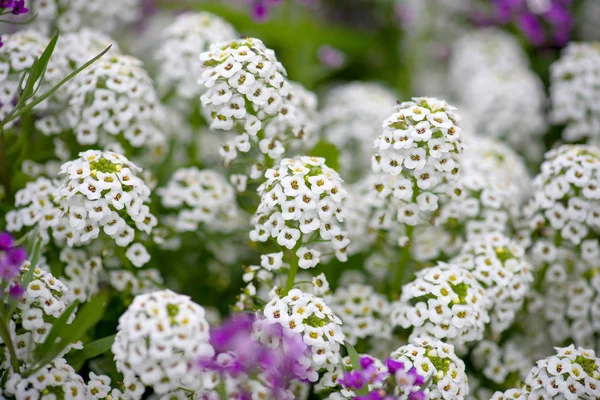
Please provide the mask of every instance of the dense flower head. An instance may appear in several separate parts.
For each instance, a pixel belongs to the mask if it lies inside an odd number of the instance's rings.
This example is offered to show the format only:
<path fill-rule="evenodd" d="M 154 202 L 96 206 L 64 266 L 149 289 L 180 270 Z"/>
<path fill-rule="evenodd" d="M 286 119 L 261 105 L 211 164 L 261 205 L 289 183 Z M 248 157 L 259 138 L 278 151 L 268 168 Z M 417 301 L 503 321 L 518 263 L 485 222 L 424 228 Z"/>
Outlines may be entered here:
<path fill-rule="evenodd" d="M 445 264 L 440 262 L 437 266 L 428 268 L 417 272 L 415 280 L 403 286 L 400 300 L 392 304 L 391 324 L 407 329 L 412 328 L 411 337 L 429 336 L 445 340 L 458 345 L 479 340 L 483 337 L 485 326 L 491 319 L 488 313 L 491 303 L 485 290 L 479 283 L 474 275 L 456 264 Z"/>
<path fill-rule="evenodd" d="M 343 181 L 338 173 L 326 165 L 323 158 L 302 156 L 282 159 L 279 164 L 265 172 L 266 181 L 258 187 L 257 191 L 261 198 L 260 204 L 253 218 L 254 228 L 250 233 L 251 240 L 264 242 L 271 238 L 276 239 L 279 246 L 295 251 L 300 260 L 300 268 L 312 268 L 318 263 L 321 252 L 308 247 L 317 235 L 321 242 L 318 247 L 329 251 L 342 261 L 347 260 L 346 250 L 349 240 L 342 224 L 345 217 L 344 199 L 348 196 L 342 185 Z"/>
<path fill-rule="evenodd" d="M 64 264 L 63 275 L 59 278 L 67 287 L 66 299 L 70 303 L 76 300 L 83 302 L 90 300 L 98 291 L 101 277 L 103 270 L 102 259 L 98 256 L 92 256 L 83 250 L 67 248 L 61 250 L 60 255 L 60 259 Z"/>
<path fill-rule="evenodd" d="M 346 174 L 345 179 L 353 181 L 360 177 L 368 170 L 373 141 L 380 134 L 381 124 L 390 114 L 396 102 L 396 96 L 391 90 L 377 83 L 352 82 L 332 88 L 326 93 L 320 113 L 323 134 L 326 139 L 337 146 L 341 150 L 340 159 L 342 169 Z"/>
<path fill-rule="evenodd" d="M 164 280 L 158 269 L 143 269 L 135 271 L 131 271 L 126 269 L 120 269 L 114 270 L 112 269 L 108 271 L 108 280 L 112 287 L 119 291 L 133 296 L 150 293 L 160 290 L 164 285 Z"/>
<path fill-rule="evenodd" d="M 525 387 L 529 394 L 529 398 L 566 399 L 570 400 L 583 399 L 596 399 L 600 394 L 600 359 L 596 357 L 595 351 L 571 345 L 563 348 L 556 347 L 556 354 L 539 361 L 531 370 L 525 381 Z"/>
<path fill-rule="evenodd" d="M 49 42 L 48 38 L 33 30 L 23 30 L 12 34 L 3 36 L 3 46 L 0 46 L 0 120 L 5 119 L 13 110 L 17 103 L 20 91 L 19 85 L 21 76 L 26 70 L 32 66 L 35 58 L 40 57 Z M 4 127 L 7 128 L 13 125 L 14 121 Z M 45 103 L 39 104 L 43 108 Z"/>
<path fill-rule="evenodd" d="M 487 379 L 499 385 L 508 385 L 513 386 L 512 382 L 523 382 L 530 370 L 532 361 L 524 352 L 521 348 L 521 343 L 514 340 L 511 340 L 500 345 L 490 340 L 483 340 L 475 345 L 471 353 L 470 357 L 473 364 L 483 375 Z"/>
<path fill-rule="evenodd" d="M 69 106 L 62 117 L 67 127 L 72 130 L 78 143 L 82 145 L 96 145 L 105 146 L 116 143 L 135 149 L 142 147 L 160 152 L 165 145 L 165 136 L 163 132 L 168 128 L 165 111 L 160 102 L 151 80 L 147 73 L 142 67 L 142 63 L 134 57 L 113 53 L 99 60 L 68 83 Z"/>
<path fill-rule="evenodd" d="M 177 210 L 177 216 L 174 222 L 174 229 L 179 232 L 196 231 L 201 224 L 207 229 L 213 231 L 228 231 L 234 225 L 240 214 L 236 199 L 234 187 L 218 172 L 210 170 L 201 170 L 195 167 L 177 169 L 165 187 L 158 189 L 158 193 L 161 198 L 162 205 L 167 208 Z"/>
<path fill-rule="evenodd" d="M 346 334 L 346 340 L 353 345 L 360 339 L 370 337 L 387 339 L 391 337 L 391 332 L 392 328 L 389 324 L 389 316 L 390 308 L 389 303 L 384 296 L 376 292 L 372 286 L 359 284 L 351 284 L 347 286 L 340 286 L 328 300 L 332 309 L 340 318 L 343 322 Z"/>
<path fill-rule="evenodd" d="M 130 245 L 134 241 L 137 231 L 150 234 L 158 220 L 150 213 L 148 204 L 151 189 L 136 175 L 142 170 L 121 154 L 90 150 L 80 153 L 79 158 L 62 165 L 60 174 L 65 176 L 60 187 L 54 193 L 65 215 L 69 218 L 70 235 L 67 239 L 69 246 L 85 243 L 98 237 L 101 229 L 108 236 L 115 240 L 117 245 L 123 247 Z M 127 256 L 134 265 L 139 266 L 144 265 L 150 258 L 145 248 L 138 242 L 129 247 Z"/>
<path fill-rule="evenodd" d="M 347 383 L 349 383 L 354 372 L 362 376 L 361 371 L 354 371 L 352 362 L 349 356 L 345 356 L 334 368 L 325 372 L 321 377 L 315 387 L 316 392 L 330 393 L 327 399 L 332 400 L 353 399 L 356 395 L 355 391 L 347 385 L 344 387 L 341 382 L 343 380 Z M 363 363 L 367 363 L 369 368 L 370 378 L 373 378 L 371 382 L 366 382 L 368 379 L 361 381 L 371 390 L 382 387 L 383 378 L 387 376 L 387 369 L 384 363 L 377 358 L 369 355 L 359 355 L 361 360 L 366 359 Z M 349 374 L 347 377 L 344 375 Z"/>
<path fill-rule="evenodd" d="M 572 42 L 563 50 L 560 59 L 553 63 L 551 67 L 551 85 L 550 89 L 552 105 L 551 116 L 553 123 L 566 125 L 561 138 L 568 142 L 573 142 L 585 140 L 595 144 L 600 144 L 600 137 L 598 133 L 600 129 L 600 110 L 596 104 L 598 93 L 598 85 L 600 81 L 597 71 L 600 66 L 600 43 L 594 42 Z"/>
<path fill-rule="evenodd" d="M 214 351 L 209 343 L 209 325 L 205 318 L 205 312 L 203 308 L 190 300 L 189 296 L 179 295 L 167 289 L 137 296 L 124 314 L 120 317 L 116 337 L 112 349 L 117 368 L 123 375 L 127 394 L 138 400 L 144 392 L 144 386 L 152 387 L 156 394 L 162 394 L 178 389 L 183 378 L 190 373 L 189 363 L 199 357 L 212 355 Z"/>
<path fill-rule="evenodd" d="M 582 259 L 592 265 L 596 264 L 600 250 L 597 235 L 600 230 L 600 150 L 593 146 L 575 145 L 564 145 L 547 152 L 540 172 L 533 181 L 533 194 L 523 211 L 525 223 L 534 234 L 534 242 L 546 238 L 559 248 L 577 248 Z M 546 255 L 546 261 L 552 261 L 548 257 L 557 254 L 553 252 Z"/>
<path fill-rule="evenodd" d="M 462 249 L 460 254 L 452 262 L 471 272 L 473 276 L 486 290 L 486 294 L 491 301 L 492 305 L 490 312 L 490 330 L 495 335 L 499 335 L 511 325 L 517 313 L 521 308 L 534 278 L 531 266 L 526 258 L 524 249 L 511 239 L 499 233 L 487 233 L 480 237 L 469 240 Z"/>
<path fill-rule="evenodd" d="M 160 44 L 155 51 L 154 58 L 158 65 L 157 80 L 158 90 L 163 95 L 175 94 L 176 101 L 198 99 L 202 93 L 202 88 L 197 83 L 197 77 L 190 72 L 197 70 L 198 55 L 208 50 L 211 44 L 234 40 L 238 35 L 233 26 L 218 16 L 207 12 L 186 12 L 179 15 L 167 26 L 161 32 Z"/>
<path fill-rule="evenodd" d="M 311 294 L 305 293 L 297 289 L 292 289 L 285 297 L 276 296 L 264 307 L 263 314 L 266 324 L 280 324 L 283 328 L 284 334 L 291 335 L 299 335 L 310 350 L 311 355 L 298 362 L 308 368 L 306 376 L 302 378 L 315 382 L 318 378 L 318 372 L 322 369 L 331 369 L 337 364 L 340 353 L 340 347 L 343 343 L 345 337 L 341 327 L 342 321 L 322 299 Z"/>
<path fill-rule="evenodd" d="M 454 346 L 440 341 L 421 338 L 415 338 L 408 344 L 399 348 L 392 353 L 391 358 L 403 364 L 404 368 L 415 368 L 418 375 L 422 376 L 425 382 L 431 382 L 428 388 L 427 399 L 431 400 L 438 399 L 454 399 L 459 400 L 467 398 L 469 391 L 468 380 L 466 375 L 464 362 L 456 356 Z"/>
<path fill-rule="evenodd" d="M 34 27 L 48 34 L 52 34 L 56 31 L 65 32 L 77 31 L 83 27 L 87 27 L 106 32 L 111 32 L 123 25 L 132 23 L 139 17 L 141 12 L 142 0 L 111 0 L 107 1 L 93 0 L 80 1 L 74 0 L 48 0 L 44 1 L 34 2 L 31 10 L 38 15 L 33 22 Z"/>

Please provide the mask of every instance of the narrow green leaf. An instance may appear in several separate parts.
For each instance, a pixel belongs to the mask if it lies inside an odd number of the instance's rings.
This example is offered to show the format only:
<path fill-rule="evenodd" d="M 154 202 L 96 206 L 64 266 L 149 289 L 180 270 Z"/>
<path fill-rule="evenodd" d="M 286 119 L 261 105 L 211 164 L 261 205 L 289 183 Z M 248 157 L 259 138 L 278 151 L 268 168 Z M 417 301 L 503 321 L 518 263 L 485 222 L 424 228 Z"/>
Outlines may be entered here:
<path fill-rule="evenodd" d="M 52 55 L 56 46 L 57 41 L 59 37 L 58 31 L 53 37 L 40 57 L 37 70 L 37 75 L 35 79 L 38 84 L 33 94 L 41 87 L 51 55 Z"/>
<path fill-rule="evenodd" d="M 339 165 L 339 151 L 337 147 L 331 143 L 324 140 L 320 140 L 309 153 L 310 156 L 321 157 L 325 158 L 327 166 L 339 172 L 340 163 Z"/>
<path fill-rule="evenodd" d="M 98 356 L 104 353 L 110 349 L 115 339 L 116 334 L 106 337 L 96 340 L 85 345 L 83 349 L 75 351 L 69 354 L 66 358 L 70 365 L 74 365 L 83 362 L 87 360 Z"/>
<path fill-rule="evenodd" d="M 30 68 L 23 73 L 28 75 L 27 76 L 24 87 L 21 92 L 15 109 L 20 108 L 32 96 L 36 80 L 37 80 L 39 64 L 39 58 L 36 57 L 33 62 Z"/>

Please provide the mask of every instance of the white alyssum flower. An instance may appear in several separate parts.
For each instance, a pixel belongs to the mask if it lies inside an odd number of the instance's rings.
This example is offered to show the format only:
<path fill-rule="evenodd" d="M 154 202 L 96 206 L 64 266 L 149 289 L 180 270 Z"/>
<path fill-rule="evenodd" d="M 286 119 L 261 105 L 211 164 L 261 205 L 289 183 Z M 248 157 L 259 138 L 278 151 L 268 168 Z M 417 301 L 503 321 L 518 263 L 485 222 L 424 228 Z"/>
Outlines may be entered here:
<path fill-rule="evenodd" d="M 552 122 L 556 124 L 565 125 L 562 137 L 567 142 L 586 140 L 596 145 L 600 144 L 600 136 L 597 132 L 600 128 L 600 111 L 596 104 L 600 79 L 596 71 L 600 66 L 600 43 L 594 42 L 571 42 L 562 52 L 560 59 L 553 63 L 551 67 L 551 84 L 550 91 L 552 104 L 551 115 Z"/>
<path fill-rule="evenodd" d="M 530 370 L 532 361 L 521 349 L 522 343 L 512 340 L 501 345 L 489 340 L 483 340 L 475 345 L 471 353 L 471 360 L 474 366 L 482 373 L 484 377 L 501 386 L 507 382 L 524 381 Z"/>
<path fill-rule="evenodd" d="M 469 271 L 478 282 L 486 289 L 486 293 L 492 304 L 492 308 L 489 313 L 491 319 L 490 328 L 492 334 L 498 336 L 511 325 L 517 313 L 522 307 L 526 296 L 534 279 L 532 267 L 526 259 L 525 250 L 515 242 L 500 233 L 486 233 L 484 236 L 468 241 L 463 248 L 460 255 L 451 262 Z"/>
<path fill-rule="evenodd" d="M 60 256 L 60 260 L 65 263 L 63 274 L 60 279 L 67 287 L 66 299 L 69 304 L 76 300 L 83 302 L 90 300 L 99 290 L 99 285 L 103 271 L 102 259 L 98 256 L 91 256 L 84 250 L 73 249 L 66 247 L 61 250 Z"/>
<path fill-rule="evenodd" d="M 261 198 L 260 204 L 252 220 L 254 228 L 250 233 L 250 240 L 264 242 L 272 238 L 281 247 L 291 250 L 298 256 L 310 261 L 328 251 L 342 261 L 347 259 L 346 251 L 349 241 L 343 223 L 345 216 L 344 200 L 347 196 L 342 180 L 337 172 L 327 166 L 323 158 L 302 156 L 304 157 L 286 158 L 273 168 L 265 172 L 266 181 L 258 187 L 257 191 Z M 312 240 L 321 240 L 323 243 L 313 244 Z M 319 255 L 307 250 L 319 250 Z M 301 246 L 308 249 L 299 252 Z"/>
<path fill-rule="evenodd" d="M 423 338 L 415 338 L 408 344 L 399 348 L 392 353 L 391 357 L 396 360 L 403 363 L 406 368 L 414 367 L 419 375 L 423 376 L 426 382 L 431 381 L 431 384 L 428 389 L 427 398 L 432 400 L 437 399 L 442 399 L 446 400 L 453 399 L 459 400 L 466 399 L 469 393 L 468 379 L 465 370 L 465 365 L 463 361 L 456 356 L 454 346 L 440 341 Z"/>
<path fill-rule="evenodd" d="M 151 80 L 140 61 L 133 57 L 118 54 L 103 57 L 68 83 L 69 106 L 62 117 L 66 126 L 72 130 L 78 143 L 82 145 L 98 145 L 105 146 L 117 141 L 137 149 L 143 147 L 159 154 L 165 146 L 166 137 L 164 133 L 168 128 L 166 112 L 160 102 Z"/>
<path fill-rule="evenodd" d="M 364 339 L 368 337 L 390 339 L 392 328 L 389 323 L 390 305 L 386 298 L 380 294 L 376 292 L 372 286 L 359 284 L 351 284 L 347 286 L 339 286 L 337 290 L 327 300 L 335 314 L 339 316 L 343 323 L 347 341 L 354 345 L 360 339 Z"/>
<path fill-rule="evenodd" d="M 197 231 L 201 224 L 204 228 L 211 231 L 228 231 L 240 217 L 240 211 L 236 200 L 235 189 L 220 173 L 210 170 L 201 170 L 195 167 L 177 169 L 165 187 L 157 189 L 162 205 L 167 208 L 177 210 L 177 216 L 174 225 L 175 231 L 181 232 Z"/>
<path fill-rule="evenodd" d="M 444 101 L 433 98 L 415 98 L 411 101 L 404 102 L 397 106 L 394 112 L 383 124 L 383 132 L 374 142 L 376 152 L 372 159 L 373 172 L 382 172 L 403 179 L 402 191 L 394 190 L 394 197 L 404 202 L 398 213 L 398 221 L 414 226 L 422 219 L 421 212 L 434 212 L 437 208 L 435 192 L 448 192 L 448 187 L 457 179 L 459 172 L 459 156 L 462 151 L 461 129 L 459 125 L 460 118 L 455 107 L 449 105 Z"/>
<path fill-rule="evenodd" d="M 133 295 L 133 296 L 150 293 L 160 290 L 164 285 L 164 280 L 158 270 L 154 269 L 142 269 L 133 272 L 125 269 L 109 270 L 108 273 L 108 280 L 112 287 L 121 292 Z"/>
<path fill-rule="evenodd" d="M 114 240 L 118 246 L 125 247 L 132 243 L 136 236 L 136 231 L 150 234 L 158 220 L 150 213 L 148 205 L 151 190 L 138 175 L 141 169 L 121 154 L 89 150 L 79 154 L 79 158 L 62 165 L 60 174 L 65 176 L 60 187 L 54 193 L 66 217 L 68 217 L 71 236 L 66 239 L 69 245 L 83 244 L 99 237 L 101 232 Z M 138 257 L 131 255 L 130 260 L 135 263 L 139 263 Z"/>
<path fill-rule="evenodd" d="M 393 325 L 412 330 L 411 337 L 428 336 L 445 340 L 456 345 L 460 345 L 482 339 L 486 324 L 490 321 L 489 310 L 491 302 L 485 290 L 471 273 L 463 268 L 453 264 L 438 263 L 438 265 L 417 272 L 415 280 L 403 286 L 400 300 L 392 304 L 391 321 Z"/>
<path fill-rule="evenodd" d="M 341 151 L 341 164 L 347 180 L 354 181 L 361 177 L 368 170 L 373 141 L 379 136 L 381 129 L 381 124 L 391 113 L 396 102 L 396 95 L 389 89 L 376 83 L 356 81 L 334 87 L 326 93 L 320 113 L 323 135 L 328 141 L 336 145 Z"/>
<path fill-rule="evenodd" d="M 209 338 L 209 325 L 205 318 L 203 308 L 190 300 L 188 296 L 180 295 L 168 290 L 164 290 L 137 296 L 127 310 L 120 318 L 116 337 L 112 349 L 117 368 L 123 375 L 126 393 L 134 399 L 140 399 L 145 386 L 153 388 L 154 392 L 160 395 L 179 388 L 182 379 L 191 373 L 189 363 L 201 356 L 212 356 L 214 351 L 208 342 Z M 129 385 L 134 385 L 135 390 L 130 390 Z"/>
<path fill-rule="evenodd" d="M 156 48 L 154 56 L 158 69 L 157 74 L 157 83 L 159 92 L 163 95 L 175 94 L 176 102 L 187 99 L 187 103 L 194 99 L 199 99 L 203 89 L 197 84 L 196 74 L 199 54 L 207 51 L 211 44 L 237 39 L 238 35 L 233 26 L 218 16 L 207 12 L 186 12 L 179 15 L 167 26 L 162 29 L 159 41 L 160 45 Z"/>
<path fill-rule="evenodd" d="M 285 334 L 292 335 L 301 335 L 302 339 L 307 346 L 311 354 L 310 359 L 298 360 L 303 367 L 307 367 L 307 379 L 314 383 L 318 378 L 318 372 L 322 369 L 332 370 L 338 364 L 340 355 L 340 347 L 344 342 L 345 337 L 341 327 L 342 322 L 322 298 L 303 292 L 298 289 L 293 289 L 284 297 L 275 296 L 264 308 L 263 313 L 266 324 L 280 324 L 283 328 Z"/>
<path fill-rule="evenodd" d="M 528 399 L 534 399 L 540 398 L 573 400 L 584 399 L 597 399 L 600 395 L 600 360 L 592 350 L 571 345 L 563 348 L 555 347 L 556 354 L 541 360 L 531 370 L 525 381 L 525 387 L 530 393 Z"/>

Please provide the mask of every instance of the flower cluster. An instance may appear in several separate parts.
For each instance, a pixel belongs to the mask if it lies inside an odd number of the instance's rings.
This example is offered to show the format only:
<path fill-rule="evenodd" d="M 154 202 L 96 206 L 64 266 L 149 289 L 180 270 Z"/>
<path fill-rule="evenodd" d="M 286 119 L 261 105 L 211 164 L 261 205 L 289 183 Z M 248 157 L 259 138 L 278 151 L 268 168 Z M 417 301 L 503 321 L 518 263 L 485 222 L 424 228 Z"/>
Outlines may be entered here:
<path fill-rule="evenodd" d="M 324 368 L 330 369 L 337 364 L 340 353 L 340 346 L 344 341 L 345 337 L 341 327 L 342 321 L 336 316 L 328 305 L 321 299 L 311 294 L 305 293 L 297 289 L 292 289 L 285 297 L 274 297 L 264 308 L 263 313 L 266 324 L 280 324 L 283 328 L 284 334 L 292 336 L 297 335 L 301 336 L 304 343 L 308 346 L 310 353 L 309 357 L 304 357 L 298 361 L 306 370 L 307 375 L 301 378 L 314 382 L 318 379 L 318 372 Z"/>
<path fill-rule="evenodd" d="M 136 230 L 149 234 L 157 223 L 156 218 L 150 213 L 148 205 L 150 190 L 137 174 L 142 170 L 121 154 L 89 150 L 80 154 L 78 159 L 65 163 L 61 168 L 61 174 L 66 176 L 61 185 L 54 194 L 57 198 L 61 208 L 69 220 L 70 235 L 67 239 L 69 245 L 83 244 L 98 237 L 101 229 L 121 247 L 128 246 L 135 240 Z M 127 250 L 127 256 L 134 265 L 139 267 L 145 264 L 150 258 L 143 244 L 135 243 Z"/>
<path fill-rule="evenodd" d="M 346 251 L 349 241 L 341 223 L 344 221 L 345 213 L 343 202 L 348 193 L 342 186 L 343 182 L 337 172 L 327 166 L 323 158 L 311 157 L 298 157 L 293 159 L 285 158 L 275 167 L 264 172 L 266 180 L 257 190 L 262 200 L 253 218 L 254 228 L 250 233 L 251 240 L 264 242 L 271 238 L 276 239 L 279 246 L 293 250 L 300 261 L 300 268 L 310 268 L 319 263 L 320 251 L 307 248 L 316 237 L 327 243 L 326 249 L 332 251 L 339 260 L 346 261 Z"/>
<path fill-rule="evenodd" d="M 340 162 L 345 175 L 345 179 L 353 181 L 361 177 L 368 170 L 373 143 L 380 133 L 382 123 L 391 113 L 396 102 L 396 95 L 385 87 L 375 83 L 354 82 L 332 88 L 325 96 L 320 114 L 323 133 L 325 138 L 342 150 Z"/>
<path fill-rule="evenodd" d="M 468 241 L 463 248 L 460 255 L 452 262 L 471 272 L 474 278 L 486 289 L 486 293 L 492 304 L 492 308 L 489 312 L 491 321 L 490 329 L 493 334 L 498 336 L 511 325 L 517 313 L 522 307 L 527 293 L 533 280 L 532 268 L 525 256 L 525 250 L 520 246 L 502 234 L 487 233 L 481 237 Z"/>
<path fill-rule="evenodd" d="M 474 347 L 471 353 L 471 361 L 483 375 L 487 379 L 499 385 L 507 384 L 509 387 L 513 386 L 510 382 L 521 382 L 525 380 L 531 368 L 532 360 L 526 356 L 520 347 L 521 343 L 517 343 L 513 340 L 500 345 L 495 342 L 488 340 L 483 340 Z"/>
<path fill-rule="evenodd" d="M 429 388 L 425 391 L 428 399 L 432 400 L 437 399 L 452 399 L 461 400 L 467 398 L 469 391 L 467 375 L 466 375 L 464 362 L 456 356 L 454 348 L 451 344 L 448 344 L 438 341 L 420 338 L 416 338 L 410 343 L 397 349 L 392 353 L 391 358 L 403 364 L 404 368 L 410 369 L 414 367 L 418 375 L 426 382 L 431 381 Z"/>
<path fill-rule="evenodd" d="M 551 85 L 550 89 L 552 105 L 551 118 L 554 123 L 566 125 L 563 134 L 564 141 L 574 142 L 586 139 L 595 144 L 600 144 L 600 137 L 597 132 L 600 128 L 600 111 L 595 104 L 598 93 L 597 89 L 599 80 L 597 70 L 600 65 L 600 45 L 596 43 L 570 43 L 563 51 L 559 60 L 551 65 Z"/>
<path fill-rule="evenodd" d="M 90 256 L 85 251 L 68 248 L 64 248 L 60 254 L 60 260 L 65 263 L 63 274 L 60 279 L 67 287 L 66 299 L 69 304 L 75 301 L 84 302 L 91 299 L 99 290 L 100 275 L 103 270 L 102 259 L 98 256 Z"/>
<path fill-rule="evenodd" d="M 240 212 L 236 202 L 235 189 L 221 174 L 211 170 L 201 170 L 195 167 L 178 169 L 173 175 L 165 187 L 158 189 L 158 193 L 161 198 L 162 205 L 167 208 L 179 210 L 176 219 L 173 223 L 174 229 L 178 232 L 196 231 L 200 224 L 212 231 L 227 231 L 234 225 Z"/>
<path fill-rule="evenodd" d="M 412 328 L 412 337 L 427 336 L 443 339 L 458 345 L 478 340 L 483 337 L 485 326 L 491 319 L 488 313 L 491 303 L 485 290 L 471 273 L 457 265 L 439 263 L 434 267 L 428 268 L 417 272 L 415 280 L 403 286 L 400 300 L 392 304 L 391 324 L 407 329 Z"/>
<path fill-rule="evenodd" d="M 355 284 L 351 284 L 347 286 L 340 286 L 328 300 L 331 307 L 335 314 L 339 316 L 344 325 L 346 334 L 346 340 L 351 344 L 355 345 L 358 339 L 363 339 L 368 337 L 388 339 L 391 337 L 391 332 L 392 328 L 389 324 L 389 318 L 390 308 L 389 303 L 385 297 L 374 291 L 373 287 L 368 285 Z"/>
<path fill-rule="evenodd" d="M 133 57 L 114 53 L 108 57 L 103 57 L 68 83 L 69 106 L 62 117 L 66 126 L 72 130 L 78 143 L 82 145 L 96 145 L 105 146 L 117 143 L 135 149 L 143 147 L 159 151 L 165 144 L 165 137 L 163 133 L 167 128 L 166 115 L 150 78 L 139 60 Z"/>
<path fill-rule="evenodd" d="M 207 12 L 187 12 L 177 16 L 171 24 L 164 28 L 161 34 L 160 45 L 156 50 L 154 58 L 158 65 L 157 82 L 159 92 L 164 95 L 175 95 L 175 103 L 186 100 L 198 99 L 202 93 L 201 87 L 197 84 L 195 75 L 189 72 L 197 70 L 198 54 L 207 51 L 211 44 L 235 39 L 238 35 L 234 28 L 222 18 Z"/>
<path fill-rule="evenodd" d="M 457 179 L 459 170 L 458 157 L 462 151 L 461 129 L 458 125 L 460 118 L 455 108 L 442 101 L 432 98 L 414 98 L 413 101 L 401 103 L 383 124 L 384 131 L 375 141 L 376 152 L 372 159 L 372 165 L 374 172 L 382 171 L 391 175 L 402 177 L 399 187 L 393 194 L 396 199 L 404 201 L 405 205 L 398 213 L 398 220 L 409 225 L 417 225 L 420 212 L 437 210 L 437 191 L 447 192 L 442 188 Z"/>
<path fill-rule="evenodd" d="M 126 393 L 134 399 L 141 399 L 145 386 L 152 387 L 156 394 L 164 394 L 178 389 L 183 378 L 190 373 L 189 363 L 199 357 L 212 355 L 214 351 L 209 343 L 209 325 L 205 318 L 205 312 L 203 308 L 190 300 L 189 296 L 179 295 L 169 290 L 165 290 L 137 296 L 127 310 L 120 318 L 116 337 L 112 349 L 117 368 L 123 375 Z"/>
<path fill-rule="evenodd" d="M 365 383 L 370 391 L 381 387 L 381 380 L 377 379 L 377 381 L 373 378 L 386 377 L 386 366 L 378 359 L 372 356 L 362 354 L 360 357 L 361 364 L 367 364 L 368 372 L 363 371 L 361 366 L 361 370 L 353 371 L 352 359 L 348 356 L 342 358 L 341 362 L 337 364 L 334 368 L 325 372 L 321 377 L 315 387 L 316 393 L 330 393 L 326 400 L 334 400 L 353 399 L 356 395 L 355 391 L 350 388 L 343 387 L 341 381 L 347 382 L 351 381 L 351 375 L 363 377 L 366 379 L 355 379 L 356 382 L 360 380 L 364 387 Z M 348 374 L 348 379 L 343 378 Z"/>

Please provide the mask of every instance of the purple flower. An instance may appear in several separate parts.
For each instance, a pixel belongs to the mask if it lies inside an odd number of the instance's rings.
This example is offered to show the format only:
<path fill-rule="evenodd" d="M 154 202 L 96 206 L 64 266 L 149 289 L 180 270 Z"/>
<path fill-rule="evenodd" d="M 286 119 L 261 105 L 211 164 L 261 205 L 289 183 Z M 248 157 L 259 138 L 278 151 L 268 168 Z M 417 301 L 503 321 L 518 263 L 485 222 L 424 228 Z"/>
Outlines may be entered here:
<path fill-rule="evenodd" d="M 13 237 L 9 233 L 4 231 L 0 233 L 0 250 L 4 250 L 5 251 L 11 249 L 13 246 L 14 241 Z"/>
<path fill-rule="evenodd" d="M 26 0 L 17 0 L 14 5 L 12 11 L 13 14 L 16 15 L 24 14 L 28 12 L 29 10 L 30 9 L 26 8 L 24 2 Z"/>
<path fill-rule="evenodd" d="M 367 382 L 363 375 L 362 371 L 347 371 L 344 375 L 339 381 L 342 386 L 349 389 L 354 389 L 358 390 L 363 388 L 367 383 Z"/>
<path fill-rule="evenodd" d="M 411 400 L 424 400 L 426 399 L 426 395 L 425 392 L 421 391 L 416 391 L 418 392 L 414 392 L 410 393 L 408 399 Z"/>
<path fill-rule="evenodd" d="M 10 281 L 19 274 L 21 265 L 27 259 L 27 254 L 24 248 L 20 247 L 14 247 L 14 239 L 8 232 L 2 232 L 0 235 L 0 278 L 6 281 Z"/>
<path fill-rule="evenodd" d="M 401 362 L 388 358 L 386 361 L 386 367 L 387 367 L 390 374 L 395 374 L 397 370 L 404 369 L 404 364 Z"/>
<path fill-rule="evenodd" d="M 516 24 L 530 42 L 535 45 L 539 45 L 543 44 L 546 38 L 542 24 L 538 20 L 536 16 L 531 13 L 527 13 L 519 17 Z"/>
<path fill-rule="evenodd" d="M 251 14 L 253 19 L 258 22 L 263 22 L 267 20 L 269 15 L 269 9 L 267 4 L 261 1 L 258 1 L 253 4 L 252 8 L 252 12 Z"/>
<path fill-rule="evenodd" d="M 21 299 L 24 293 L 25 292 L 23 287 L 19 284 L 15 284 L 9 288 L 9 296 L 14 299 Z"/>
<path fill-rule="evenodd" d="M 345 54 L 341 51 L 333 47 L 326 45 L 324 45 L 319 48 L 318 52 L 318 56 L 320 63 L 327 67 L 331 69 L 337 69 L 343 66 L 345 62 L 346 58 Z"/>
<path fill-rule="evenodd" d="M 0 8 L 9 9 L 7 8 L 12 8 L 14 4 L 14 0 L 0 0 Z"/>

